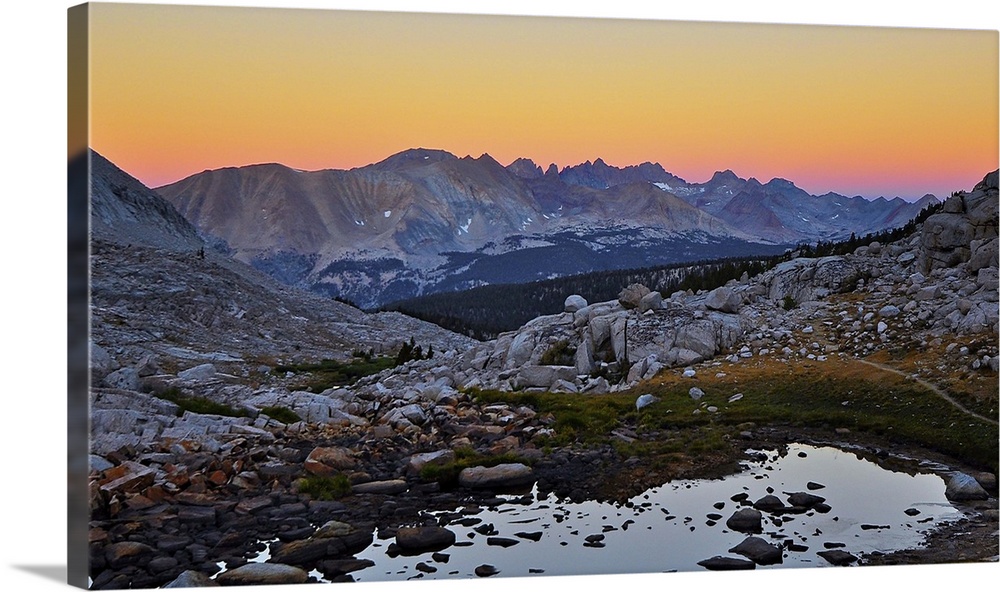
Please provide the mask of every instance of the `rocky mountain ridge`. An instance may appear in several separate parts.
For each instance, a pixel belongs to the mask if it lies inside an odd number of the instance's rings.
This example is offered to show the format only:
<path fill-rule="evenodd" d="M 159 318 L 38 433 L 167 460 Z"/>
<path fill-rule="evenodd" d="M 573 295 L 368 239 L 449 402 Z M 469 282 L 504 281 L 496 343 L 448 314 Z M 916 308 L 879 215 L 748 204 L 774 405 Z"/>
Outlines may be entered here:
<path fill-rule="evenodd" d="M 115 242 L 121 244 L 136 244 L 181 251 L 194 251 L 205 246 L 197 230 L 166 200 L 120 169 L 97 152 L 91 150 L 89 154 L 90 186 L 90 229 L 93 239 Z"/>
<path fill-rule="evenodd" d="M 703 258 L 707 246 L 716 255 L 772 252 L 777 244 L 844 238 L 903 224 L 923 208 L 932 198 L 914 204 L 830 195 L 816 198 L 780 179 L 762 185 L 754 179 L 744 180 L 727 170 L 704 184 L 689 184 L 652 162 L 619 169 L 601 161 L 545 171 L 526 158 L 505 167 L 488 155 L 459 157 L 441 150 L 412 149 L 374 164 L 349 170 L 301 171 L 274 164 L 206 171 L 157 189 L 206 236 L 224 241 L 237 258 L 284 281 L 371 307 L 433 291 L 451 290 L 498 282 L 486 268 L 504 268 L 503 282 L 514 283 L 607 269 L 631 258 L 634 265 L 651 265 Z"/>

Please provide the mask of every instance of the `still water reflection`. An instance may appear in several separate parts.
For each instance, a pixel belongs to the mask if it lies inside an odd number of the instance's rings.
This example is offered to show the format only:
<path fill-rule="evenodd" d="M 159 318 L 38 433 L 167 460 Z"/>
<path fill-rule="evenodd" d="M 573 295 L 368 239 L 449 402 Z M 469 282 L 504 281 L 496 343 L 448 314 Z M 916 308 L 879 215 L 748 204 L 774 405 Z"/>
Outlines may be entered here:
<path fill-rule="evenodd" d="M 420 578 L 473 577 L 477 566 L 490 563 L 503 576 L 639 573 L 704 569 L 696 563 L 715 556 L 740 557 L 727 551 L 748 536 L 726 528 L 726 520 L 742 506 L 730 498 L 745 493 L 750 503 L 772 492 L 787 504 L 787 493 L 807 492 L 824 497 L 830 511 L 764 516 L 762 538 L 785 548 L 782 563 L 765 568 L 829 566 L 817 553 L 836 546 L 856 556 L 875 551 L 887 552 L 920 546 L 928 529 L 962 515 L 946 500 L 944 479 L 930 472 L 910 474 L 887 470 L 854 454 L 833 448 L 793 444 L 783 456 L 767 451 L 760 460 L 748 464 L 744 472 L 721 479 L 676 481 L 647 491 L 624 504 L 563 502 L 553 498 L 538 500 L 529 505 L 503 504 L 474 515 L 482 521 L 475 525 L 449 524 L 460 542 L 434 557 L 429 553 L 414 557 L 391 557 L 385 554 L 391 540 L 377 541 L 357 557 L 374 561 L 375 566 L 352 574 L 356 581 L 381 581 Z M 474 530 L 492 523 L 495 535 L 519 541 L 510 547 L 487 545 L 487 536 Z"/>

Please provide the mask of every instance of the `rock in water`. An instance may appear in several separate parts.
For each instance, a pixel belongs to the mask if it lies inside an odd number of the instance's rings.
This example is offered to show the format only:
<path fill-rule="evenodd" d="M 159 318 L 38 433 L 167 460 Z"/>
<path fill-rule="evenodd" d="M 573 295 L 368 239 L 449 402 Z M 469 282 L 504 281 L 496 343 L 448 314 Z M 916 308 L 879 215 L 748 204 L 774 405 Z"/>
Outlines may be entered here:
<path fill-rule="evenodd" d="M 307 572 L 297 567 L 275 563 L 248 563 L 240 567 L 223 573 L 216 577 L 216 581 L 222 585 L 237 585 L 241 586 L 248 585 L 293 584 L 305 583 L 309 578 Z"/>
<path fill-rule="evenodd" d="M 742 559 L 717 556 L 712 558 L 698 562 L 697 565 L 701 566 L 709 570 L 721 571 L 738 570 L 754 570 L 756 565 L 753 561 Z"/>
<path fill-rule="evenodd" d="M 403 551 L 420 552 L 445 549 L 456 542 L 456 534 L 447 528 L 434 526 L 424 527 L 404 527 L 397 530 L 395 542 Z"/>
<path fill-rule="evenodd" d="M 857 561 L 857 557 L 846 551 L 837 549 L 831 550 L 817 552 L 818 555 L 833 565 L 838 566 L 846 566 Z"/>
<path fill-rule="evenodd" d="M 796 492 L 798 493 L 793 493 L 788 496 L 788 503 L 794 506 L 810 508 L 825 501 L 825 498 L 804 492 Z"/>
<path fill-rule="evenodd" d="M 758 533 L 762 532 L 762 514 L 759 510 L 751 508 L 742 508 L 734 513 L 726 522 L 726 527 L 736 531 L 746 533 Z"/>
<path fill-rule="evenodd" d="M 983 500 L 988 499 L 989 495 L 987 491 L 981 486 L 975 478 L 970 475 L 956 471 L 951 477 L 948 482 L 945 494 L 947 499 L 953 501 Z"/>
<path fill-rule="evenodd" d="M 588 306 L 588 301 L 579 295 L 575 294 L 567 297 L 564 303 L 564 312 L 574 313 L 587 306 Z"/>
<path fill-rule="evenodd" d="M 770 565 L 782 562 L 782 551 L 780 547 L 774 545 L 759 537 L 751 536 L 729 550 L 729 552 L 740 554 L 760 565 Z"/>
<path fill-rule="evenodd" d="M 489 577 L 498 574 L 499 570 L 496 567 L 486 564 L 475 567 L 475 574 L 479 577 Z"/>

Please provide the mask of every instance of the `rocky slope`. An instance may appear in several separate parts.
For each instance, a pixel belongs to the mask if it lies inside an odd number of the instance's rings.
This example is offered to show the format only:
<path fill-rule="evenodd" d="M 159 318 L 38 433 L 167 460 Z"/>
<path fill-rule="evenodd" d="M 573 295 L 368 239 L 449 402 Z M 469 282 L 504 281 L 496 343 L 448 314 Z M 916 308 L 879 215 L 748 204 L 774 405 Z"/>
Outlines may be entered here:
<path fill-rule="evenodd" d="M 180 251 L 196 251 L 204 245 L 196 229 L 167 201 L 93 150 L 89 152 L 90 172 L 90 230 L 93 238 L 127 245 L 134 244 Z"/>
<path fill-rule="evenodd" d="M 997 370 L 998 297 L 997 268 L 997 174 L 989 174 L 972 192 L 956 194 L 947 201 L 943 212 L 930 217 L 916 235 L 889 245 L 873 243 L 845 256 L 790 260 L 759 276 L 739 281 L 706 293 L 675 293 L 666 298 L 642 285 L 625 288 L 617 301 L 588 304 L 578 296 L 568 298 L 565 313 L 539 318 L 478 348 L 464 352 L 462 369 L 476 386 L 505 389 L 533 387 L 577 392 L 602 392 L 627 388 L 665 368 L 690 365 L 722 355 L 732 362 L 753 357 L 826 359 L 828 355 L 867 355 L 890 347 L 927 348 L 951 339 L 973 335 L 989 337 L 978 351 L 961 351 L 965 364 Z M 558 346 L 575 353 L 571 365 L 542 365 L 543 356 Z M 598 374 L 628 372 L 625 382 L 614 386 Z"/>

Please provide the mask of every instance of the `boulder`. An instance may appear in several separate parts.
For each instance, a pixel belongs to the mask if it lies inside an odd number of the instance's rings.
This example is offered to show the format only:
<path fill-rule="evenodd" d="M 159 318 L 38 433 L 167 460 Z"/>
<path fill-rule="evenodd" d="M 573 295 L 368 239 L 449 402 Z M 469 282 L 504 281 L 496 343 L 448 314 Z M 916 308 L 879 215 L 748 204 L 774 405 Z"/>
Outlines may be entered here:
<path fill-rule="evenodd" d="M 459 473 L 459 484 L 463 487 L 481 489 L 515 487 L 531 484 L 535 478 L 532 468 L 520 463 L 506 463 L 490 467 L 477 466 L 464 469 Z"/>
<path fill-rule="evenodd" d="M 501 572 L 494 566 L 489 564 L 481 564 L 475 568 L 474 572 L 476 576 L 481 577 L 489 577 L 497 574 Z"/>
<path fill-rule="evenodd" d="M 754 502 L 753 507 L 758 510 L 765 512 L 780 512 L 787 508 L 782 501 L 776 496 L 768 494 L 764 496 L 755 502 Z"/>
<path fill-rule="evenodd" d="M 410 457 L 406 464 L 406 473 L 409 475 L 418 475 L 425 466 L 443 466 L 455 462 L 455 451 L 448 449 L 436 451 L 415 454 Z"/>
<path fill-rule="evenodd" d="M 94 384 L 99 384 L 99 381 L 109 373 L 118 368 L 107 351 L 95 343 L 90 343 L 90 369 Z"/>
<path fill-rule="evenodd" d="M 649 310 L 657 310 L 661 308 L 663 299 L 661 294 L 657 291 L 652 291 L 642 297 L 639 303 L 639 308 L 640 312 L 645 312 Z"/>
<path fill-rule="evenodd" d="M 705 560 L 700 561 L 696 564 L 710 570 L 719 571 L 742 570 L 751 570 L 755 569 L 756 564 L 752 561 L 736 558 L 716 556 Z"/>
<path fill-rule="evenodd" d="M 508 369 L 518 368 L 527 363 L 530 359 L 535 346 L 536 337 L 534 333 L 530 331 L 524 331 L 515 335 L 506 353 L 506 360 L 504 367 Z"/>
<path fill-rule="evenodd" d="M 358 464 L 350 449 L 341 447 L 317 447 L 311 451 L 304 463 L 305 472 L 318 476 L 331 476 L 346 470 L 352 469 Z"/>
<path fill-rule="evenodd" d="M 732 530 L 745 533 L 762 533 L 762 514 L 759 510 L 752 508 L 742 508 L 734 513 L 726 522 L 726 526 Z"/>
<path fill-rule="evenodd" d="M 857 557 L 850 553 L 839 549 L 832 549 L 834 550 L 829 550 L 817 552 L 817 555 L 823 558 L 831 564 L 837 566 L 846 566 L 857 561 Z"/>
<path fill-rule="evenodd" d="M 751 536 L 729 550 L 729 552 L 738 554 L 748 558 L 758 565 L 768 565 L 777 564 L 782 562 L 782 549 L 759 537 Z"/>
<path fill-rule="evenodd" d="M 307 572 L 297 567 L 278 563 L 249 563 L 222 573 L 217 576 L 215 582 L 225 586 L 229 585 L 238 586 L 261 585 L 296 584 L 305 583 L 308 579 Z"/>
<path fill-rule="evenodd" d="M 715 326 L 711 320 L 705 319 L 691 321 L 681 326 L 677 331 L 674 342 L 674 348 L 688 350 L 694 352 L 703 359 L 712 357 L 718 350 Z"/>
<path fill-rule="evenodd" d="M 636 409 L 639 410 L 654 403 L 659 401 L 660 399 L 656 397 L 651 394 L 643 394 L 638 397 L 636 401 Z"/>
<path fill-rule="evenodd" d="M 969 260 L 966 264 L 966 269 L 971 273 L 975 273 L 982 268 L 991 267 L 996 268 L 998 265 L 998 239 L 994 238 L 995 239 L 982 241 L 973 241 L 970 247 L 971 254 Z"/>
<path fill-rule="evenodd" d="M 726 313 L 737 313 L 742 302 L 741 297 L 730 288 L 724 286 L 712 290 L 706 297 L 705 302 L 705 306 L 710 309 Z"/>
<path fill-rule="evenodd" d="M 950 268 L 966 263 L 970 272 L 996 264 L 996 244 L 991 244 L 997 237 L 997 203 L 996 170 L 984 178 L 971 193 L 956 193 L 946 200 L 941 211 L 927 218 L 923 224 L 920 237 L 920 264 L 925 272 L 940 268 Z"/>
<path fill-rule="evenodd" d="M 134 391 L 139 391 L 141 387 L 141 380 L 139 374 L 134 368 L 129 367 L 125 367 L 112 372 L 104 377 L 104 384 L 111 388 Z"/>
<path fill-rule="evenodd" d="M 788 495 L 788 503 L 793 506 L 810 508 L 815 506 L 818 504 L 825 502 L 825 498 L 820 496 L 804 492 L 797 492 Z"/>
<path fill-rule="evenodd" d="M 437 526 L 422 526 L 418 527 L 402 527 L 397 530 L 395 542 L 398 547 L 405 552 L 415 552 L 438 551 L 453 545 L 456 541 L 456 536 L 454 532 L 446 528 Z"/>
<path fill-rule="evenodd" d="M 186 570 L 179 575 L 173 580 L 162 587 L 167 589 L 180 588 L 209 587 L 216 587 L 220 585 L 208 575 L 192 570 Z"/>
<path fill-rule="evenodd" d="M 105 471 L 102 479 L 99 483 L 101 491 L 108 495 L 112 495 L 120 493 L 135 493 L 152 485 L 156 474 L 153 468 L 130 461 L 124 461 L 119 465 Z"/>
<path fill-rule="evenodd" d="M 639 307 L 643 297 L 650 293 L 649 287 L 639 284 L 631 284 L 622 290 L 618 296 L 618 301 L 624 309 L 634 309 Z"/>
<path fill-rule="evenodd" d="M 427 416 L 420 404 L 414 403 L 392 409 L 383 416 L 384 421 L 396 427 L 404 426 L 410 424 L 420 426 L 427 422 Z"/>
<path fill-rule="evenodd" d="M 182 380 L 192 382 L 205 382 L 215 379 L 217 372 L 216 367 L 210 363 L 205 363 L 180 372 L 176 375 Z"/>
<path fill-rule="evenodd" d="M 405 492 L 408 488 L 407 482 L 402 479 L 394 479 L 396 480 L 375 481 L 363 483 L 353 485 L 351 489 L 352 493 L 359 494 L 365 493 L 393 495 Z"/>
<path fill-rule="evenodd" d="M 548 388 L 558 380 L 562 380 L 570 382 L 576 379 L 577 369 L 575 366 L 547 366 L 525 365 L 520 370 L 515 381 L 515 388 L 524 388 L 537 387 Z"/>
<path fill-rule="evenodd" d="M 564 303 L 564 311 L 570 313 L 574 313 L 588 306 L 588 301 L 579 295 L 575 294 L 567 297 Z"/>
<path fill-rule="evenodd" d="M 952 474 L 947 484 L 945 495 L 948 500 L 955 501 L 986 500 L 989 496 L 988 493 L 973 476 L 961 472 L 957 472 Z"/>
<path fill-rule="evenodd" d="M 105 558 L 109 566 L 113 568 L 119 568 L 134 563 L 138 562 L 140 558 L 150 556 L 154 553 L 154 548 L 142 543 L 129 541 L 125 541 L 108 545 L 105 549 Z"/>

